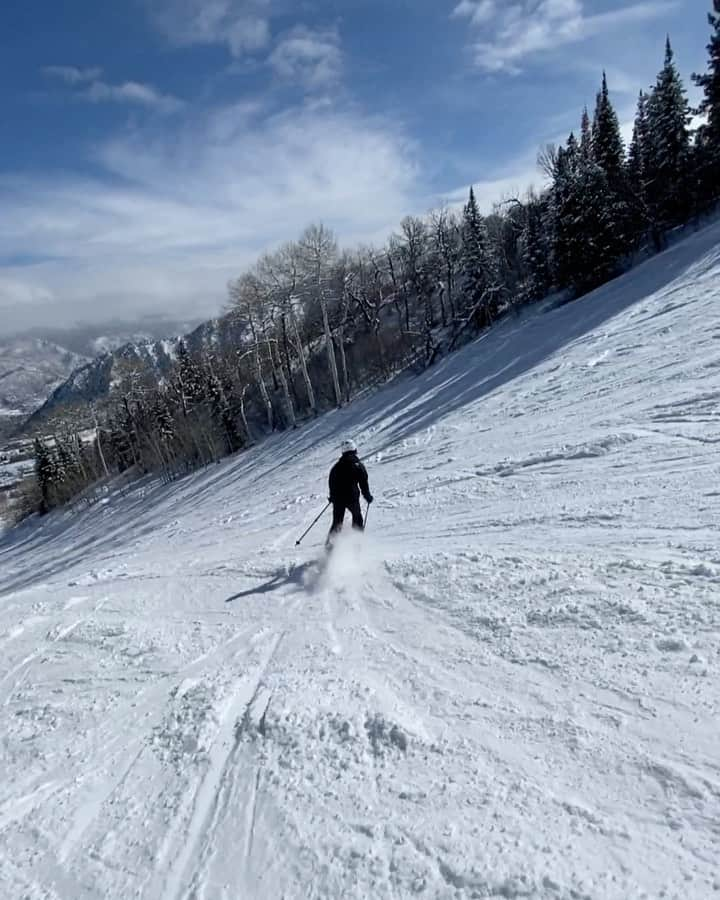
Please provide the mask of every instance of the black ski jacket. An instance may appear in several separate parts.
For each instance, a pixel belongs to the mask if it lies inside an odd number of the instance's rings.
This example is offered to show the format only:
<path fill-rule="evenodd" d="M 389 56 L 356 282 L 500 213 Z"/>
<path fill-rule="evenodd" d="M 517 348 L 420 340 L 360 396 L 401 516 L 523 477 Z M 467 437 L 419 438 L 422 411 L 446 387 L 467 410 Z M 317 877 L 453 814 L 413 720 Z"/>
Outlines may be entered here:
<path fill-rule="evenodd" d="M 358 457 L 356 452 L 346 452 L 331 469 L 329 479 L 329 499 L 334 504 L 348 506 L 353 503 L 357 503 L 361 492 L 363 496 L 368 503 L 372 502 L 372 496 L 369 489 L 368 474 L 365 467 Z"/>

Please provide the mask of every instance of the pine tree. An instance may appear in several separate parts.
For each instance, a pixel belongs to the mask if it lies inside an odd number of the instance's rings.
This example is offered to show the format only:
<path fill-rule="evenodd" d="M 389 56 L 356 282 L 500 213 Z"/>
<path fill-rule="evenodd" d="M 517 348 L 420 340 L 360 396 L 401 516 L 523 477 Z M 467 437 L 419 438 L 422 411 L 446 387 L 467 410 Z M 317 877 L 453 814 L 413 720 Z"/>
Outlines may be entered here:
<path fill-rule="evenodd" d="M 600 184 L 602 180 L 597 173 L 590 173 L 587 166 L 586 177 L 591 177 L 597 182 L 599 190 L 603 190 L 602 196 L 598 197 L 599 204 L 598 213 L 602 219 L 602 230 L 606 232 L 605 248 L 613 258 L 608 260 L 608 271 L 613 271 L 617 259 L 630 249 L 634 241 L 634 229 L 629 200 L 631 195 L 625 176 L 625 149 L 620 130 L 619 120 L 610 99 L 607 78 L 603 71 L 601 90 L 598 94 L 592 129 L 592 157 L 595 164 L 602 171 L 608 187 L 602 189 Z"/>
<path fill-rule="evenodd" d="M 131 439 L 125 429 L 124 423 L 119 418 L 110 421 L 110 431 L 108 440 L 109 452 L 109 456 L 108 463 L 117 467 L 118 472 L 121 474 L 131 468 L 134 463 L 134 454 Z"/>
<path fill-rule="evenodd" d="M 651 216 L 658 227 L 668 228 L 686 220 L 692 206 L 690 172 L 691 152 L 689 127 L 690 110 L 685 90 L 674 60 L 669 36 L 666 43 L 665 62 L 647 104 L 648 134 L 648 204 Z"/>
<path fill-rule="evenodd" d="M 649 146 L 647 104 L 647 95 L 641 90 L 639 96 L 636 116 L 634 126 L 632 139 L 629 150 L 627 168 L 628 179 L 633 190 L 644 199 L 646 198 L 646 180 L 648 176 L 648 154 Z"/>
<path fill-rule="evenodd" d="M 172 414 L 167 402 L 166 398 L 163 394 L 159 394 L 154 405 L 154 418 L 157 431 L 163 446 L 170 447 L 175 437 L 175 429 Z"/>
<path fill-rule="evenodd" d="M 214 423 L 223 437 L 227 453 L 233 453 L 240 444 L 237 428 L 227 394 L 218 375 L 211 369 L 208 374 L 206 391 Z"/>
<path fill-rule="evenodd" d="M 190 354 L 184 340 L 180 340 L 177 347 L 177 369 L 178 385 L 183 413 L 187 415 L 204 400 L 204 392 L 203 377 L 200 368 Z"/>
<path fill-rule="evenodd" d="M 546 203 L 537 199 L 531 199 L 525 209 L 525 222 L 520 241 L 522 262 L 525 272 L 520 288 L 520 296 L 523 303 L 531 303 L 541 299 L 547 295 L 551 286 L 551 275 L 549 261 L 549 252 L 546 231 Z"/>
<path fill-rule="evenodd" d="M 60 474 L 60 480 L 65 484 L 71 483 L 76 477 L 78 473 L 78 463 L 76 456 L 68 438 L 64 438 L 56 437 L 56 456 L 58 464 L 58 470 Z"/>
<path fill-rule="evenodd" d="M 153 440 L 160 463 L 168 480 L 172 478 L 173 473 L 172 466 L 174 459 L 174 443 L 176 436 L 174 419 L 164 392 L 157 392 L 149 411 Z"/>
<path fill-rule="evenodd" d="M 120 441 L 118 446 L 127 462 L 127 467 L 134 466 L 140 466 L 142 462 L 137 424 L 139 406 L 136 402 L 134 412 L 131 407 L 129 398 L 125 395 L 122 399 L 122 411 L 120 415 Z"/>
<path fill-rule="evenodd" d="M 639 95 L 638 104 L 632 139 L 629 150 L 626 171 L 626 181 L 630 198 L 630 225 L 631 245 L 636 247 L 645 232 L 652 228 L 652 221 L 648 209 L 648 184 L 650 176 L 650 164 L 649 160 L 650 142 L 647 109 L 647 95 L 641 90 Z"/>
<path fill-rule="evenodd" d="M 57 470 L 52 452 L 43 441 L 35 437 L 34 444 L 35 471 L 41 495 L 41 504 L 40 513 L 47 514 L 55 504 L 55 493 L 57 485 Z"/>
<path fill-rule="evenodd" d="M 606 74 L 603 73 L 601 90 L 598 94 L 592 129 L 592 155 L 593 159 L 607 175 L 608 180 L 611 185 L 619 185 L 622 180 L 625 153 L 618 118 L 610 99 Z"/>
<path fill-rule="evenodd" d="M 583 163 L 589 163 L 593 158 L 593 143 L 592 128 L 587 107 L 584 107 L 581 123 L 581 130 L 580 153 Z"/>
<path fill-rule="evenodd" d="M 476 320 L 480 327 L 490 325 L 495 317 L 496 309 L 495 291 L 497 286 L 495 267 L 489 245 L 489 239 L 485 222 L 479 211 L 473 188 L 471 186 L 468 202 L 464 209 L 462 231 L 462 260 L 468 304 L 476 314 Z"/>
<path fill-rule="evenodd" d="M 701 167 L 702 190 L 714 198 L 720 195 L 720 0 L 713 0 L 714 13 L 708 13 L 708 20 L 713 31 L 707 48 L 709 56 L 709 64 L 707 73 L 693 75 L 694 83 L 703 89 L 704 96 L 697 112 L 707 117 L 707 123 L 699 129 L 697 145 Z"/>
<path fill-rule="evenodd" d="M 580 176 L 583 169 L 581 152 L 575 134 L 571 133 L 564 148 L 558 149 L 550 208 L 552 258 L 554 279 L 559 287 L 574 287 L 580 283 L 587 268 L 584 256 L 587 246 L 587 236 L 583 221 L 585 204 L 588 198 L 582 196 L 582 185 Z"/>
<path fill-rule="evenodd" d="M 605 171 L 593 160 L 586 162 L 574 134 L 571 134 L 565 148 L 558 153 L 555 177 L 551 195 L 551 219 L 554 275 L 558 286 L 574 288 L 579 294 L 598 286 L 617 272 L 619 260 L 625 250 L 623 232 L 618 228 L 617 209 L 617 195 L 610 185 Z"/>

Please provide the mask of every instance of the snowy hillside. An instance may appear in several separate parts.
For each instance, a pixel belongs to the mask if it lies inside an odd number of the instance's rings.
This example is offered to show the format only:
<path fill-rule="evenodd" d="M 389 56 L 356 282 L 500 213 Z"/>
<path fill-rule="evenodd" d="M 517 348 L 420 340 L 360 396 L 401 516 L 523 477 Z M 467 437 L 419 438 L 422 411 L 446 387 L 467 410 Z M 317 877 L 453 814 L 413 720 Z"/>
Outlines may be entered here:
<path fill-rule="evenodd" d="M 81 425 L 92 421 L 89 408 L 91 404 L 101 404 L 119 390 L 126 389 L 130 379 L 140 375 L 148 387 L 156 386 L 166 378 L 175 360 L 179 337 L 169 336 L 161 339 L 127 341 L 118 346 L 115 340 L 99 338 L 93 343 L 99 354 L 75 370 L 58 386 L 28 421 L 28 429 L 48 429 L 56 419 L 64 421 L 69 418 Z M 203 322 L 182 338 L 191 352 L 226 346 L 237 347 L 238 329 L 242 330 L 242 324 L 237 324 L 231 316 Z"/>
<path fill-rule="evenodd" d="M 720 804 L 720 225 L 714 225 L 576 304 L 503 325 L 417 379 L 401 379 L 377 395 L 170 488 L 148 483 L 75 516 L 53 517 L 0 542 L 0 896 L 34 898 L 364 898 L 707 898 L 717 895 Z M 340 543 L 322 577 L 316 574 L 328 520 L 297 551 L 293 543 L 325 503 L 327 471 L 345 434 L 355 436 L 367 462 L 375 499 L 364 541 Z"/>
<path fill-rule="evenodd" d="M 89 406 L 107 398 L 115 387 L 121 386 L 131 373 L 141 372 L 150 382 L 156 382 L 170 370 L 175 350 L 174 342 L 164 340 L 137 344 L 129 343 L 112 352 L 102 353 L 91 361 L 73 371 L 66 380 L 59 384 L 46 401 L 28 420 L 27 427 L 47 427 L 57 417 L 63 419 L 73 412 L 79 412 L 79 421 L 90 420 Z"/>
<path fill-rule="evenodd" d="M 0 419 L 26 417 L 45 401 L 49 393 L 77 367 L 86 361 L 82 357 L 56 344 L 41 339 L 23 338 L 0 341 Z"/>

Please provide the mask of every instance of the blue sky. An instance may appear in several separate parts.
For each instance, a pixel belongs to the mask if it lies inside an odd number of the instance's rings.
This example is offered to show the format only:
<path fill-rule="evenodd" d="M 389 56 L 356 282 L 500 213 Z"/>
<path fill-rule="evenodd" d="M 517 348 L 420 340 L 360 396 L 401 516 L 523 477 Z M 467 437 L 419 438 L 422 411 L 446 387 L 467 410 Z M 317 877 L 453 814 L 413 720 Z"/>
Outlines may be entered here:
<path fill-rule="evenodd" d="M 150 312 L 212 314 L 223 304 L 226 283 L 263 250 L 296 237 L 307 223 L 321 220 L 335 229 L 342 243 L 381 241 L 406 213 L 422 213 L 444 201 L 459 202 L 473 182 L 485 207 L 541 181 L 534 162 L 539 147 L 576 127 L 583 104 L 591 105 L 604 67 L 621 120 L 629 128 L 638 90 L 651 84 L 662 61 L 664 36 L 669 31 L 692 98 L 690 72 L 705 68 L 708 0 L 384 0 L 125 0 L 6 0 L 0 12 L 0 93 L 4 122 L 0 153 L 0 332 L 33 324 L 85 321 Z"/>

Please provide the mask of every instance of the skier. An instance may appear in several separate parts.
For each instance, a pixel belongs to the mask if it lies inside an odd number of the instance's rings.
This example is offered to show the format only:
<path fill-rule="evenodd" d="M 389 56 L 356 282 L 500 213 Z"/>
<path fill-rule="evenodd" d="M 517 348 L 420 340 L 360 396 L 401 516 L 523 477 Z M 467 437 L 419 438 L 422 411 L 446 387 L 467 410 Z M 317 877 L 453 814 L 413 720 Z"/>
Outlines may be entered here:
<path fill-rule="evenodd" d="M 360 492 L 369 505 L 374 501 L 369 489 L 368 474 L 365 467 L 358 457 L 355 443 L 351 440 L 344 440 L 341 445 L 342 456 L 332 468 L 329 477 L 329 500 L 333 505 L 333 521 L 328 538 L 328 544 L 333 536 L 341 531 L 346 511 L 350 511 L 354 529 L 362 531 L 365 527 L 360 504 Z"/>

